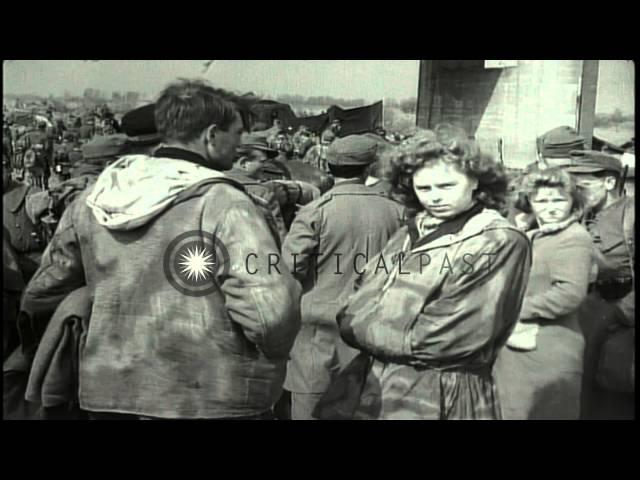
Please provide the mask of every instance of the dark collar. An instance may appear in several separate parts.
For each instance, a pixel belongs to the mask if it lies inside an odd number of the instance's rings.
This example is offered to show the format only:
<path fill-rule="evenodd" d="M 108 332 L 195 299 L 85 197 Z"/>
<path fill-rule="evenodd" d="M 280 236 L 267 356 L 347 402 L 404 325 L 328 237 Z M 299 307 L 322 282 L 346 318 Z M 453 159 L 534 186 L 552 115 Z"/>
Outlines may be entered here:
<path fill-rule="evenodd" d="M 452 219 L 445 221 L 439 225 L 435 231 L 420 238 L 416 219 L 415 218 L 409 223 L 408 227 L 411 240 L 411 248 L 415 248 L 429 243 L 443 236 L 457 233 L 462 229 L 469 219 L 481 212 L 484 208 L 484 204 L 478 203 L 476 205 Z"/>
<path fill-rule="evenodd" d="M 215 170 L 204 157 L 197 153 L 179 148 L 173 147 L 161 147 L 154 151 L 153 156 L 158 157 L 169 158 L 187 161 L 210 169 Z"/>

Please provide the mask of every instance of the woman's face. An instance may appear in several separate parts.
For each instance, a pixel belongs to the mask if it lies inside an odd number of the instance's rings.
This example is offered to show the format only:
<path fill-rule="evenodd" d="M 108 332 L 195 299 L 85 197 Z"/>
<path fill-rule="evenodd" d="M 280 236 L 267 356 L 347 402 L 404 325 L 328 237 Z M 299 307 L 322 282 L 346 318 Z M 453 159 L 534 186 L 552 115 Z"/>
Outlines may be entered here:
<path fill-rule="evenodd" d="M 530 198 L 530 202 L 533 212 L 537 219 L 539 224 L 545 224 L 561 222 L 567 219 L 570 215 L 573 202 L 569 194 L 562 189 L 557 187 L 540 187 Z"/>
<path fill-rule="evenodd" d="M 457 166 L 441 161 L 437 161 L 428 164 L 416 171 L 413 176 L 413 187 L 419 201 L 429 214 L 437 218 L 446 220 L 454 217 L 472 207 L 474 203 L 473 194 L 478 185 L 477 180 L 462 172 Z"/>

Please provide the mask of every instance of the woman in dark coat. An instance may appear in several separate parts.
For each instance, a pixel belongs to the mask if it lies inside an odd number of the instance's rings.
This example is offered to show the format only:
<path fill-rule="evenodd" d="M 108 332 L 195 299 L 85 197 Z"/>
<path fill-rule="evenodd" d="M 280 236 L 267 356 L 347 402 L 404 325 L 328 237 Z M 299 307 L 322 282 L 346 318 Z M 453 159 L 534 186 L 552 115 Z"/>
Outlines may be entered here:
<path fill-rule="evenodd" d="M 581 214 L 582 203 L 571 176 L 559 169 L 532 171 L 523 179 L 522 190 L 535 216 L 538 227 L 526 233 L 532 241 L 533 261 L 529 281 L 518 324 L 498 357 L 494 371 L 504 419 L 579 419 L 579 412 L 584 340 L 578 323 L 577 309 L 586 297 L 592 265 L 592 240 L 587 231 L 578 221 Z"/>
<path fill-rule="evenodd" d="M 514 327 L 522 303 L 530 266 L 530 248 L 525 235 L 500 215 L 506 191 L 506 178 L 499 165 L 467 141 L 446 141 L 430 132 L 391 153 L 392 184 L 406 186 L 407 204 L 417 215 L 391 238 L 379 256 L 370 259 L 358 283 L 358 289 L 338 316 L 341 334 L 346 343 L 362 352 L 336 379 L 318 407 L 316 416 L 321 418 L 388 419 L 497 419 L 500 415 L 491 370 L 496 357 Z"/>

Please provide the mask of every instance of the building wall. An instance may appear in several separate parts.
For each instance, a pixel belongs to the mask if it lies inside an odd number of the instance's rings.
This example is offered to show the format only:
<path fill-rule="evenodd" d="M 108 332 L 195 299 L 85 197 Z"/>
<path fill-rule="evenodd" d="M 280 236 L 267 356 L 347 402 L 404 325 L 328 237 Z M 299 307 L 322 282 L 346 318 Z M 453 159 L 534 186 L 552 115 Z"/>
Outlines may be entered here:
<path fill-rule="evenodd" d="M 565 125 L 578 128 L 578 102 L 583 60 L 554 61 L 534 60 L 518 60 L 518 66 L 511 68 L 486 68 L 483 60 L 459 61 L 433 60 L 423 61 L 418 109 L 418 125 L 427 128 L 433 128 L 439 123 L 452 123 L 462 127 L 477 140 L 484 150 L 500 157 L 499 145 L 501 139 L 504 164 L 510 167 L 522 168 L 536 159 L 536 137 L 557 126 Z M 426 74 L 425 62 L 432 62 Z"/>

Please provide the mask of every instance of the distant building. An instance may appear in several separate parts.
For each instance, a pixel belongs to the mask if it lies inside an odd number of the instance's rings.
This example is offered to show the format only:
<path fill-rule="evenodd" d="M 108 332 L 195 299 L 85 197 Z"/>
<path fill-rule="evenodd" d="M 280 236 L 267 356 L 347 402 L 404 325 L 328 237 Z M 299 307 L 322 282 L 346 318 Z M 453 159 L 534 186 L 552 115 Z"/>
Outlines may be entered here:
<path fill-rule="evenodd" d="M 417 125 L 423 128 L 432 128 L 441 123 L 455 124 L 465 129 L 469 135 L 476 138 L 484 150 L 503 160 L 506 166 L 522 168 L 536 159 L 536 138 L 552 128 L 565 125 L 575 128 L 587 139 L 587 146 L 591 145 L 594 123 L 595 99 L 598 69 L 598 60 L 526 60 L 510 61 L 460 60 L 421 60 L 417 117 Z"/>

